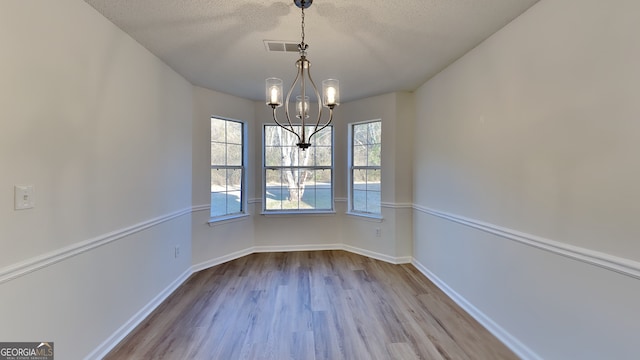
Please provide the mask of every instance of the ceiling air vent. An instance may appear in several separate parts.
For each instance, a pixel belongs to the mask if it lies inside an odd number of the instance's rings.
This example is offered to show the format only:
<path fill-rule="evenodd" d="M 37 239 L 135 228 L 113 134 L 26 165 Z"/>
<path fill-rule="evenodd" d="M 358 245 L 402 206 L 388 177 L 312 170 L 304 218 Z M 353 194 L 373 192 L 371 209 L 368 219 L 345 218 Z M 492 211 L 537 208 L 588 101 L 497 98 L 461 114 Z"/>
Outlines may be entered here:
<path fill-rule="evenodd" d="M 290 41 L 280 41 L 268 40 L 264 40 L 265 47 L 268 52 L 293 52 L 298 53 L 298 43 Z"/>

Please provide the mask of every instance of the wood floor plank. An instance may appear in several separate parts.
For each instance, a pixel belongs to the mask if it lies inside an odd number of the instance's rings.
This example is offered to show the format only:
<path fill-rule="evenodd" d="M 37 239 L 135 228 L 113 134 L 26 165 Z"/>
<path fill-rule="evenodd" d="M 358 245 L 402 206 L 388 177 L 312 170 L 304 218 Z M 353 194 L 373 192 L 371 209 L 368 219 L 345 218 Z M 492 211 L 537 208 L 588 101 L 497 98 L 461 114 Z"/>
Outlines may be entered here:
<path fill-rule="evenodd" d="M 196 359 L 274 359 L 332 360 L 441 359 L 517 359 L 517 357 L 411 265 L 394 265 L 344 251 L 315 251 L 317 252 L 256 253 L 195 273 L 104 358 L 108 360 L 149 359 L 169 360 Z"/>

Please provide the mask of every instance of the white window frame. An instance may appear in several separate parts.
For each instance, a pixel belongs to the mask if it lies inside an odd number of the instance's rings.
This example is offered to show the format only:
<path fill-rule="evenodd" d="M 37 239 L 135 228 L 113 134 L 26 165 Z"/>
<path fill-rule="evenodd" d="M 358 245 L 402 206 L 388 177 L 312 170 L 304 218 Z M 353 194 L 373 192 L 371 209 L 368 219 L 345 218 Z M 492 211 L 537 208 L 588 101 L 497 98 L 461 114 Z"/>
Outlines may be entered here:
<path fill-rule="evenodd" d="M 383 220 L 382 211 L 382 198 L 380 201 L 380 212 L 370 212 L 358 210 L 354 210 L 354 191 L 353 174 L 354 170 L 363 169 L 365 170 L 370 169 L 379 170 L 382 174 L 382 153 L 379 166 L 354 166 L 354 127 L 360 125 L 378 122 L 380 123 L 380 143 L 382 147 L 382 119 L 373 119 L 364 121 L 349 123 L 348 126 L 348 169 L 347 174 L 348 182 L 347 180 L 348 190 L 348 201 L 347 214 L 361 217 L 370 218 L 376 220 Z M 382 179 L 381 177 L 380 190 L 380 194 L 382 194 Z"/>
<path fill-rule="evenodd" d="M 209 160 L 210 170 L 216 169 L 238 169 L 242 170 L 240 191 L 241 195 L 240 207 L 240 211 L 235 213 L 229 213 L 215 216 L 211 214 L 213 207 L 213 202 L 210 198 L 210 218 L 208 222 L 209 224 L 231 220 L 249 216 L 248 210 L 248 205 L 246 189 L 247 179 L 247 172 L 246 168 L 248 152 L 247 149 L 247 124 L 245 121 L 234 119 L 217 116 L 210 116 L 210 123 L 215 120 L 219 120 L 231 122 L 235 122 L 241 124 L 242 132 L 242 142 L 241 146 L 242 150 L 242 163 L 240 166 L 234 165 L 215 165 L 211 164 L 211 159 Z M 210 178 L 209 185 L 211 182 Z"/>
<path fill-rule="evenodd" d="M 262 215 L 300 215 L 309 214 L 314 215 L 335 214 L 335 129 L 333 125 L 328 125 L 327 128 L 331 129 L 331 166 L 309 166 L 303 167 L 319 170 L 329 169 L 331 173 L 330 209 L 267 209 L 267 178 L 266 174 L 268 170 L 284 168 L 280 166 L 266 166 L 266 128 L 279 125 L 272 123 L 264 123 L 262 127 L 262 200 Z M 313 137 L 310 142 L 312 147 L 314 146 Z M 295 126 L 299 126 L 299 124 L 292 124 Z"/>

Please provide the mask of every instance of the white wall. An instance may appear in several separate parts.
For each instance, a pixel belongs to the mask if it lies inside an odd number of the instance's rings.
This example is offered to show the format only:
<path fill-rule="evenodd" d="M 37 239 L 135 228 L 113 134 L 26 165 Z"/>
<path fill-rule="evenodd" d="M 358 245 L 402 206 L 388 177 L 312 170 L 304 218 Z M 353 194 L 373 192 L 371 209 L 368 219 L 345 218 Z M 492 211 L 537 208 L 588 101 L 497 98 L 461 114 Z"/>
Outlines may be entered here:
<path fill-rule="evenodd" d="M 262 215 L 262 124 L 273 122 L 271 111 L 262 101 L 253 102 L 197 87 L 194 92 L 193 169 L 194 186 L 193 191 L 194 214 L 193 219 L 193 264 L 197 270 L 255 251 L 272 251 L 345 248 L 379 258 L 394 262 L 407 262 L 411 255 L 411 163 L 411 124 L 414 116 L 413 95 L 408 93 L 389 94 L 365 99 L 342 105 L 338 108 L 334 122 L 334 167 L 335 214 L 281 215 Z M 230 222 L 216 222 L 208 225 L 209 179 L 209 120 L 212 115 L 246 121 L 249 133 L 247 191 L 249 216 Z M 376 119 L 383 119 L 383 160 L 383 181 L 384 222 L 373 222 L 369 219 L 345 215 L 347 204 L 347 135 L 348 123 Z M 382 228 L 382 237 L 375 237 L 375 228 Z"/>
<path fill-rule="evenodd" d="M 210 153 L 211 149 L 210 120 L 212 116 L 244 121 L 248 129 L 248 155 L 246 167 L 248 183 L 246 197 L 252 200 L 255 196 L 253 183 L 255 177 L 259 176 L 254 155 L 254 149 L 260 146 L 260 135 L 254 132 L 254 102 L 195 86 L 194 93 L 193 134 L 193 202 L 195 210 L 193 214 L 193 256 L 192 263 L 199 268 L 218 263 L 229 258 L 229 255 L 239 252 L 243 253 L 254 246 L 254 233 L 253 216 L 247 217 L 231 222 L 208 224 L 210 216 Z M 249 213 L 254 215 L 253 204 L 249 204 Z"/>
<path fill-rule="evenodd" d="M 344 218 L 344 244 L 360 249 L 364 249 L 373 253 L 386 255 L 389 260 L 402 262 L 411 257 L 411 231 L 412 161 L 413 157 L 411 149 L 413 144 L 411 125 L 414 117 L 413 95 L 408 93 L 393 93 L 357 100 L 340 106 L 340 117 L 344 126 L 335 130 L 344 136 L 343 141 L 347 143 L 346 135 L 349 123 L 359 122 L 378 119 L 382 121 L 381 186 L 382 215 L 383 221 L 377 222 L 365 218 L 350 216 Z M 341 165 L 341 177 L 347 178 L 346 146 L 339 155 L 346 159 Z M 347 191 L 345 182 L 341 194 L 346 197 Z M 375 236 L 378 227 L 381 231 L 380 236 Z"/>
<path fill-rule="evenodd" d="M 2 48 L 0 67 L 0 226 L 0 319 L 0 340 L 5 341 L 55 341 L 56 358 L 79 359 L 87 355 L 155 299 L 173 286 L 189 268 L 191 255 L 191 156 L 192 86 L 84 2 L 75 0 L 43 1 L 36 2 L 10 0 L 0 2 L 0 41 Z M 17 184 L 34 184 L 36 191 L 36 207 L 29 210 L 13 211 L 13 187 Z M 173 254 L 175 245 L 180 246 L 182 255 L 176 259 Z"/>
<path fill-rule="evenodd" d="M 640 330 L 640 313 L 636 309 L 640 299 L 640 247 L 638 227 L 640 168 L 637 164 L 640 105 L 637 86 L 640 82 L 639 1 L 620 0 L 605 2 L 595 0 L 542 1 L 421 87 L 416 94 L 417 111 L 414 178 L 414 256 L 419 265 L 481 316 L 526 356 L 550 359 L 637 359 L 638 343 L 631 337 Z"/>

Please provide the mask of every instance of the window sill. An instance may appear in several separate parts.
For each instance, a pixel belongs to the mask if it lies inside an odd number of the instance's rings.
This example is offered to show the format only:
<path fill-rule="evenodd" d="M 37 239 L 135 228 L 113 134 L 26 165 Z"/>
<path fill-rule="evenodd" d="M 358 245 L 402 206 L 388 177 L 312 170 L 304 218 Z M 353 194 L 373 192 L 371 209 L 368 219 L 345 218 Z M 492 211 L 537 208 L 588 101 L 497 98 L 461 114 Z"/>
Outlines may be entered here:
<path fill-rule="evenodd" d="M 383 215 L 373 214 L 364 213 L 352 212 L 347 212 L 345 213 L 349 216 L 360 218 L 363 220 L 374 222 L 381 222 L 385 219 L 381 216 Z"/>
<path fill-rule="evenodd" d="M 234 222 L 241 221 L 250 216 L 251 215 L 247 213 L 244 213 L 240 214 L 235 214 L 212 218 L 209 219 L 208 224 L 210 226 L 221 225 Z"/>
<path fill-rule="evenodd" d="M 324 211 L 262 211 L 261 215 L 269 217 L 273 216 L 274 217 L 278 217 L 287 216 L 291 217 L 304 216 L 321 216 L 334 215 L 336 214 L 335 210 L 328 210 Z"/>

